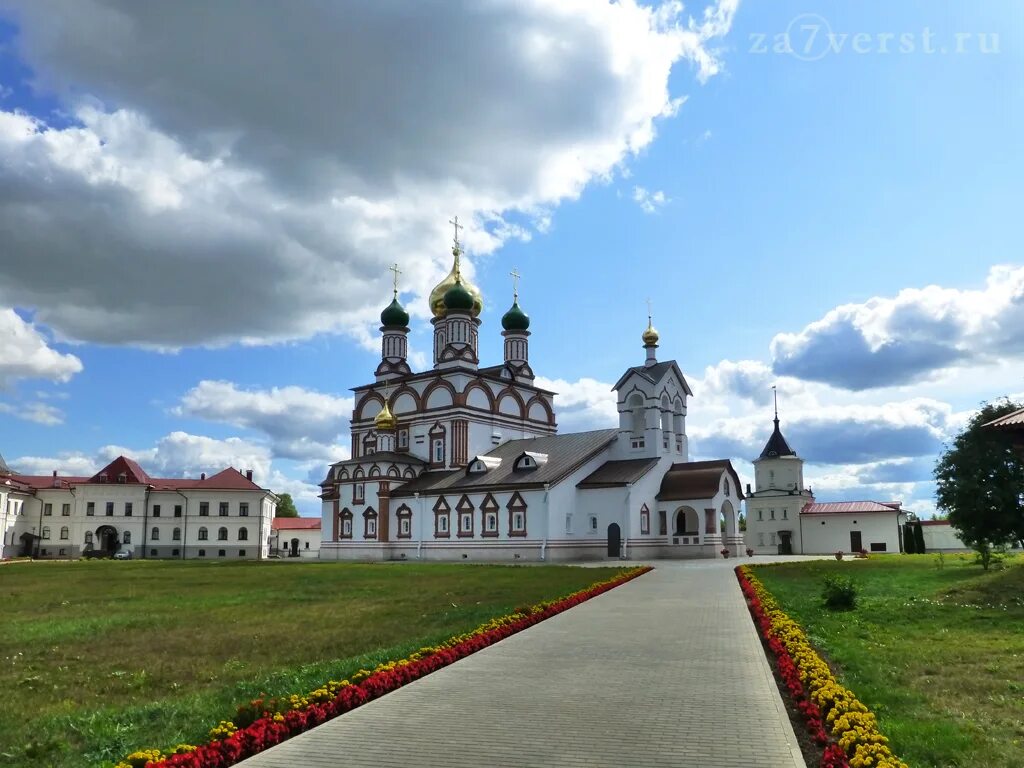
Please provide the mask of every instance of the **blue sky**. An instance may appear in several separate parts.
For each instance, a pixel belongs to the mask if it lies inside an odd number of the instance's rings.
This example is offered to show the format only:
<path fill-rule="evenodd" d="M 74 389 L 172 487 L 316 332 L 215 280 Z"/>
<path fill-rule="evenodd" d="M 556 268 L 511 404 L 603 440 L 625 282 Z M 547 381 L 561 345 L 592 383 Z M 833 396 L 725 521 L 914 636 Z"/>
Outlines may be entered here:
<path fill-rule="evenodd" d="M 252 465 L 265 484 L 294 493 L 306 514 L 318 509 L 310 482 L 347 449 L 348 388 L 368 381 L 379 355 L 374 317 L 389 300 L 387 264 L 403 265 L 403 300 L 415 315 L 412 349 L 430 352 L 423 295 L 447 269 L 451 214 L 465 220 L 468 255 L 487 303 L 481 341 L 485 363 L 501 356 L 498 318 L 510 303 L 512 266 L 522 272 L 521 303 L 532 317 L 532 367 L 558 389 L 562 430 L 607 426 L 615 411 L 607 390 L 624 368 L 642 360 L 639 338 L 650 297 L 665 356 L 677 358 L 695 390 L 688 420 L 696 458 L 732 457 L 744 477 L 767 435 L 771 383 L 780 388 L 785 428 L 821 500 L 899 497 L 921 514 L 932 513 L 930 470 L 938 449 L 982 399 L 1024 393 L 1024 264 L 1020 255 L 1024 125 L 1022 15 L 1013 2 L 983 4 L 787 2 L 673 6 L 577 3 L 497 4 L 472 10 L 416 4 L 302 10 L 283 28 L 273 8 L 257 11 L 226 3 L 200 10 L 94 0 L 53 4 L 0 2 L 0 331 L 11 341 L 0 359 L 0 452 L 20 470 L 85 472 L 124 450 L 157 475 Z M 788 28 L 790 52 L 778 49 Z"/>

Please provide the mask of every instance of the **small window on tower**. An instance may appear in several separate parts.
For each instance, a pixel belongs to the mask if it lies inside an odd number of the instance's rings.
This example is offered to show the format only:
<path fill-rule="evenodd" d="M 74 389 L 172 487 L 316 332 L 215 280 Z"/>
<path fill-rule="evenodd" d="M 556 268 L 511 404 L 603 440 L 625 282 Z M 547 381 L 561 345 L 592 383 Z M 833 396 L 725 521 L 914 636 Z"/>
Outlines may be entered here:
<path fill-rule="evenodd" d="M 445 457 L 445 447 L 443 438 L 435 438 L 433 441 L 432 454 L 434 463 L 444 463 Z"/>

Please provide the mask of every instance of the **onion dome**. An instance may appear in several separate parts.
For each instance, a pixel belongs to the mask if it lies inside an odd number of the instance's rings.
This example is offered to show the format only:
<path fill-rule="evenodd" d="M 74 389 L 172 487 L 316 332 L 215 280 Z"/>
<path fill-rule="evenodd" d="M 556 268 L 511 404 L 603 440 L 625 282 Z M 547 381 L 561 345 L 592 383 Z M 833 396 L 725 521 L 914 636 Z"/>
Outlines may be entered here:
<path fill-rule="evenodd" d="M 519 306 L 517 300 L 514 300 L 512 307 L 504 314 L 501 320 L 502 326 L 506 331 L 524 331 L 528 330 L 530 323 L 529 317 Z"/>
<path fill-rule="evenodd" d="M 659 340 L 659 335 L 656 329 L 654 328 L 649 318 L 649 324 L 641 336 L 645 346 L 653 346 L 657 344 Z"/>
<path fill-rule="evenodd" d="M 473 300 L 471 311 L 473 317 L 479 316 L 483 308 L 482 294 L 478 288 L 460 274 L 459 260 L 461 255 L 461 250 L 453 247 L 453 255 L 455 259 L 451 270 L 447 276 L 433 288 L 429 296 L 429 305 L 432 313 L 435 318 L 443 317 L 446 313 L 444 298 L 447 291 L 460 279 L 464 288 L 471 296 Z"/>
<path fill-rule="evenodd" d="M 380 319 L 382 326 L 389 327 L 407 327 L 410 319 L 408 312 L 403 308 L 398 299 L 396 294 L 391 303 L 381 312 Z"/>
<path fill-rule="evenodd" d="M 379 431 L 387 431 L 394 430 L 397 424 L 397 420 L 390 411 L 386 401 L 382 409 L 375 418 L 375 428 Z"/>
<path fill-rule="evenodd" d="M 450 287 L 444 294 L 443 301 L 446 311 L 460 311 L 472 313 L 475 305 L 475 298 L 462 282 L 461 278 L 457 273 L 455 284 Z"/>

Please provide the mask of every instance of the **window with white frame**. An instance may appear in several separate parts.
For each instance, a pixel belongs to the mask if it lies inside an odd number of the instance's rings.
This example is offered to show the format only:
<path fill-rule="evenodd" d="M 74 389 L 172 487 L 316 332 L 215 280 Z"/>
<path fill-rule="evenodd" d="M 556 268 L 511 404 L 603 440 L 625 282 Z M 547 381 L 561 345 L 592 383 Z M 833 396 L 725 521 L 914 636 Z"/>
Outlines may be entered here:
<path fill-rule="evenodd" d="M 245 527 L 241 527 L 238 532 L 238 541 L 248 541 L 248 529 Z"/>
<path fill-rule="evenodd" d="M 125 531 L 123 535 L 123 544 L 131 544 L 132 539 L 130 531 Z"/>
<path fill-rule="evenodd" d="M 151 529 L 151 535 L 150 537 L 152 541 L 159 541 L 159 530 L 156 526 Z"/>
<path fill-rule="evenodd" d="M 650 515 L 649 508 L 645 505 L 643 505 L 640 512 L 641 534 L 647 536 L 650 532 Z"/>
<path fill-rule="evenodd" d="M 47 526 L 43 526 L 41 530 L 41 539 L 50 539 L 50 528 Z"/>
<path fill-rule="evenodd" d="M 433 463 L 443 464 L 445 459 L 445 453 L 444 438 L 434 438 L 432 441 L 432 457 Z"/>
<path fill-rule="evenodd" d="M 596 515 L 589 515 L 589 531 L 592 533 L 596 533 L 598 529 L 598 519 Z"/>
<path fill-rule="evenodd" d="M 228 530 L 225 526 L 218 529 L 218 541 L 228 541 Z"/>
<path fill-rule="evenodd" d="M 398 431 L 398 447 L 401 449 L 407 449 L 409 445 L 409 433 L 408 429 L 403 429 Z"/>
<path fill-rule="evenodd" d="M 45 503 L 43 506 L 43 516 L 52 516 L 52 509 L 53 505 L 50 503 Z"/>
<path fill-rule="evenodd" d="M 411 534 L 411 521 L 409 517 L 403 517 L 400 521 L 400 534 L 404 537 L 409 537 Z"/>
<path fill-rule="evenodd" d="M 566 514 L 565 519 L 565 532 L 570 535 L 572 531 L 572 514 Z"/>
<path fill-rule="evenodd" d="M 197 536 L 198 540 L 203 541 L 208 540 L 208 529 L 205 527 L 201 527 L 198 529 Z"/>
<path fill-rule="evenodd" d="M 248 502 L 239 502 L 239 516 L 246 517 L 249 515 L 249 506 Z"/>
<path fill-rule="evenodd" d="M 60 528 L 60 540 L 69 540 L 69 529 L 66 525 Z"/>
<path fill-rule="evenodd" d="M 172 540 L 177 541 L 181 541 L 181 528 L 175 527 L 172 532 Z"/>

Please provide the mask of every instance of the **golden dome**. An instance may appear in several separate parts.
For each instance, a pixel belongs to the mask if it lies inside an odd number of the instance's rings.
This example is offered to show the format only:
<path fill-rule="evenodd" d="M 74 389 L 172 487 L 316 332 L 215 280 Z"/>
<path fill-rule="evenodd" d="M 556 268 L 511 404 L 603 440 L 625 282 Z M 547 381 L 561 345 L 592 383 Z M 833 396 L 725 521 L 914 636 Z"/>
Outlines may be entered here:
<path fill-rule="evenodd" d="M 659 340 L 659 335 L 657 331 L 653 326 L 650 320 L 648 326 L 642 334 L 642 339 L 645 346 L 656 345 Z"/>
<path fill-rule="evenodd" d="M 382 409 L 375 418 L 375 428 L 379 431 L 387 431 L 396 429 L 397 421 L 390 411 L 386 401 Z"/>
<path fill-rule="evenodd" d="M 482 295 L 479 289 L 468 280 L 465 275 L 460 273 L 460 262 L 461 251 L 457 246 L 453 250 L 454 261 L 452 268 L 447 276 L 433 288 L 429 296 L 429 305 L 434 318 L 444 317 L 446 313 L 444 298 L 446 292 L 456 284 L 457 280 L 461 279 L 462 286 L 468 291 L 473 298 L 473 307 L 471 311 L 472 317 L 478 317 L 483 309 Z"/>

